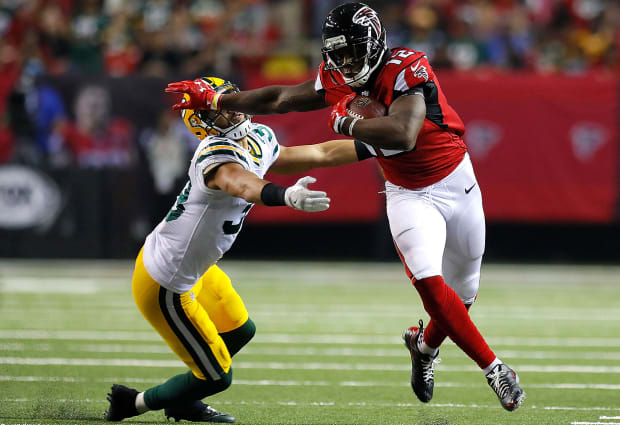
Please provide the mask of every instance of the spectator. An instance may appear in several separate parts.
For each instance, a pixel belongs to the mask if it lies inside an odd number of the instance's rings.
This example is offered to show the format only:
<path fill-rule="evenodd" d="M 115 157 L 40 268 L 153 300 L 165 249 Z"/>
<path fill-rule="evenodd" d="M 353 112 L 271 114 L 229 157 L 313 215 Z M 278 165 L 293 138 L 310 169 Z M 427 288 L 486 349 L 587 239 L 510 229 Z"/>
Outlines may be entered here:
<path fill-rule="evenodd" d="M 102 86 L 90 85 L 81 89 L 76 96 L 74 106 L 75 122 L 65 122 L 60 130 L 66 147 L 71 154 L 77 166 L 98 168 L 105 167 L 128 167 L 134 162 L 133 129 L 131 124 L 124 118 L 110 116 L 111 110 L 111 100 L 108 90 Z"/>
<path fill-rule="evenodd" d="M 155 192 L 153 217 L 159 217 L 166 214 L 178 192 L 187 179 L 186 171 L 190 153 L 197 147 L 193 135 L 187 129 L 177 114 L 167 108 L 159 117 L 155 123 L 156 127 L 143 130 L 140 136 L 140 146 L 144 151 L 149 170 L 153 181 L 153 187 Z"/>
<path fill-rule="evenodd" d="M 239 66 L 256 69 L 271 58 L 295 51 L 307 51 L 305 58 L 313 67 L 320 58 L 310 53 L 313 49 L 297 47 L 319 42 L 314 19 L 320 19 L 333 7 L 341 2 L 330 0 L 292 0 L 288 1 L 262 0 L 139 0 L 131 3 L 118 0 L 98 0 L 70 1 L 31 0 L 9 3 L 0 16 L 0 32 L 5 36 L 1 43 L 20 49 L 28 38 L 28 34 L 34 35 L 47 75 L 75 71 L 83 73 L 103 72 L 116 76 L 138 74 L 155 76 L 206 74 L 215 67 L 218 73 L 240 72 Z M 480 0 L 431 0 L 369 1 L 384 17 L 393 45 L 407 45 L 427 52 L 437 67 L 468 69 L 487 66 L 505 69 L 527 69 L 547 71 L 585 71 L 596 68 L 618 69 L 620 39 L 618 2 L 609 0 L 566 0 L 529 2 L 513 0 L 496 1 Z M 219 49 L 224 43 L 228 49 Z"/>

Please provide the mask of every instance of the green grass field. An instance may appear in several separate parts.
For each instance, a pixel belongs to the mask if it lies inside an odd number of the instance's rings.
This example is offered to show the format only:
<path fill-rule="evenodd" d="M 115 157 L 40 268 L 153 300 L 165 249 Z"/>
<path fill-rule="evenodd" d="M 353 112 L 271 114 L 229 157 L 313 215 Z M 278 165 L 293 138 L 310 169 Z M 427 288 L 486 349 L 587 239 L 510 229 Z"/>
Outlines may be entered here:
<path fill-rule="evenodd" d="M 435 397 L 429 405 L 418 402 L 409 387 L 410 359 L 399 337 L 403 329 L 427 317 L 400 264 L 221 262 L 221 266 L 230 275 L 258 327 L 256 338 L 233 359 L 234 380 L 231 389 L 206 400 L 216 408 L 236 416 L 239 424 L 620 424 L 620 267 L 485 265 L 479 298 L 470 313 L 495 352 L 518 372 L 528 396 L 522 408 L 512 413 L 504 411 L 476 365 L 449 342 L 442 347 L 436 377 Z M 0 262 L 0 424 L 102 424 L 106 393 L 113 382 L 124 383 L 141 390 L 186 370 L 137 311 L 130 293 L 131 262 Z M 160 423 L 166 420 L 161 411 L 147 413 L 124 423 Z"/>

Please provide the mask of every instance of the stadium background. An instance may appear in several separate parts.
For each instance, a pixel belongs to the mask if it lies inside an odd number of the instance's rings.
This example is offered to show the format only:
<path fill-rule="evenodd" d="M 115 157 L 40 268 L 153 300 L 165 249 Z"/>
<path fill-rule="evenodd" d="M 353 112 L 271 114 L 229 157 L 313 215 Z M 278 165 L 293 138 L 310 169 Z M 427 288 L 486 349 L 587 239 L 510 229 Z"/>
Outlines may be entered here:
<path fill-rule="evenodd" d="M 210 74 L 231 79 L 246 89 L 274 83 L 293 84 L 312 77 L 320 59 L 320 29 L 326 12 L 341 2 L 310 0 L 272 1 L 208 1 L 35 0 L 2 2 L 0 17 L 0 258 L 133 258 L 147 234 L 169 209 L 183 184 L 189 158 L 197 142 L 169 107 L 173 100 L 162 92 L 167 82 Z M 376 8 L 387 28 L 390 46 L 404 45 L 427 52 L 448 98 L 468 126 L 466 138 L 483 193 L 488 223 L 486 261 L 589 262 L 618 262 L 620 165 L 619 135 L 620 115 L 620 6 L 614 1 L 595 0 L 483 1 L 367 1 Z M 396 260 L 385 217 L 380 172 L 373 161 L 347 167 L 312 172 L 334 200 L 332 208 L 323 214 L 303 214 L 284 208 L 255 207 L 228 258 L 255 258 Z M 327 125 L 327 110 L 310 113 L 254 118 L 273 126 L 282 145 L 313 143 L 335 137 Z M 294 178 L 272 177 L 277 183 L 293 182 Z"/>

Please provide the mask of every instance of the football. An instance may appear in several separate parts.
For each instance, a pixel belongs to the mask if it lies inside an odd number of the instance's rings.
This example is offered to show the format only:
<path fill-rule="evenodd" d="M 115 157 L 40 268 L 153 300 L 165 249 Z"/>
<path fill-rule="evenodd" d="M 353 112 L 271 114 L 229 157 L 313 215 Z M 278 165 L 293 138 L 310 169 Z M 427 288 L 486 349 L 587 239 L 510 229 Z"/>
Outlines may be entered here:
<path fill-rule="evenodd" d="M 380 117 L 386 115 L 387 110 L 386 106 L 368 96 L 358 95 L 347 105 L 347 113 L 350 117 L 355 118 L 366 119 Z"/>

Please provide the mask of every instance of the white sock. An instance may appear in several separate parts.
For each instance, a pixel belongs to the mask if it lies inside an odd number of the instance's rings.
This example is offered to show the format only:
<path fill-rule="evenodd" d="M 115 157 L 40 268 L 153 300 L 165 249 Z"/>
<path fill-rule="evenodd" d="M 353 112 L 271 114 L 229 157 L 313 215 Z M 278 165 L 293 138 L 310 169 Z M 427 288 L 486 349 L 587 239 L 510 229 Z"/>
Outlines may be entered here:
<path fill-rule="evenodd" d="M 500 359 L 496 357 L 487 367 L 483 369 L 483 373 L 486 375 L 487 375 L 498 365 L 503 363 Z"/>
<path fill-rule="evenodd" d="M 140 392 L 136 397 L 135 404 L 136 410 L 141 414 L 150 410 L 150 409 L 146 404 L 144 400 L 144 392 Z"/>
<path fill-rule="evenodd" d="M 427 345 L 424 340 L 423 335 L 424 337 L 424 331 L 419 339 L 418 337 L 418 350 L 419 350 L 424 354 L 425 354 L 429 355 L 433 357 L 437 355 L 438 351 L 438 348 L 434 348 Z"/>

